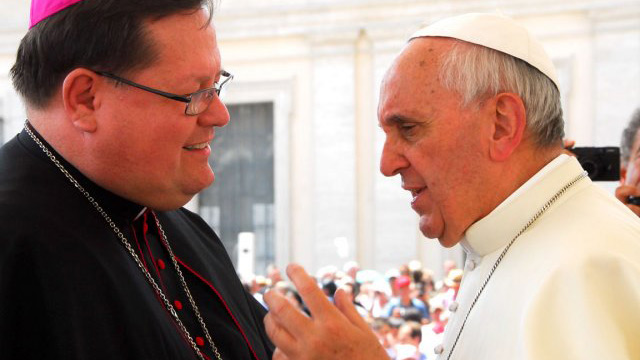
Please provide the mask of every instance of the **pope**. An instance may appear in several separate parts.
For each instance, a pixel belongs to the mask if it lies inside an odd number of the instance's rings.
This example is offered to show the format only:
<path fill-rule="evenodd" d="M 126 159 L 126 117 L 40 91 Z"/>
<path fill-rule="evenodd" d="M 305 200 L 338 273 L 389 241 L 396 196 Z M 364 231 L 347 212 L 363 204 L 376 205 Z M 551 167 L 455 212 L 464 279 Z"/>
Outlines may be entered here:
<path fill-rule="evenodd" d="M 419 228 L 426 237 L 438 239 L 445 248 L 461 244 L 467 254 L 461 286 L 441 344 L 434 349 L 438 359 L 640 359 L 640 245 L 640 220 L 623 204 L 591 182 L 576 159 L 563 153 L 563 124 L 559 85 L 552 61 L 528 30 L 506 16 L 491 14 L 467 14 L 441 20 L 415 33 L 389 68 L 382 83 L 377 118 L 385 136 L 380 166 L 383 175 L 402 177 L 402 187 L 412 194 L 411 206 L 419 216 Z M 264 297 L 271 310 L 265 319 L 268 334 L 277 346 L 273 359 L 388 359 L 385 351 L 341 290 L 335 294 L 335 307 L 323 298 L 314 281 L 299 265 L 289 265 L 287 272 L 311 311 L 310 318 L 297 311 L 280 296 L 272 291 Z"/>

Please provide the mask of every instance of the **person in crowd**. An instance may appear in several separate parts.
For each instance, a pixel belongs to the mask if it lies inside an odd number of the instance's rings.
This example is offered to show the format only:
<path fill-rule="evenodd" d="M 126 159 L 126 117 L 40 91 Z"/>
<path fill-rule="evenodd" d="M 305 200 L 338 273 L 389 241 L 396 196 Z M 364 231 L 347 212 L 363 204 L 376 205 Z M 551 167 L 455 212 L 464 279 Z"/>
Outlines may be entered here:
<path fill-rule="evenodd" d="M 396 360 L 426 360 L 427 356 L 419 350 L 419 346 L 422 340 L 422 331 L 420 322 L 412 321 L 407 321 L 399 328 L 397 343 L 395 347 L 396 353 Z"/>
<path fill-rule="evenodd" d="M 336 283 L 333 279 L 327 278 L 325 278 L 321 283 L 320 285 L 324 294 L 329 301 L 333 303 L 333 299 L 334 295 L 338 288 Z"/>
<path fill-rule="evenodd" d="M 266 308 L 266 304 L 264 303 L 263 296 L 265 292 L 269 289 L 270 280 L 264 276 L 260 275 L 255 275 L 251 280 L 250 287 L 249 291 L 252 295 L 262 306 Z"/>
<path fill-rule="evenodd" d="M 352 283 L 354 292 L 356 295 L 360 293 L 360 288 L 362 284 L 358 281 L 358 273 L 360 270 L 359 264 L 355 261 L 347 261 L 343 266 L 344 277 L 347 277 L 353 280 Z"/>
<path fill-rule="evenodd" d="M 401 275 L 396 279 L 395 284 L 398 290 L 398 296 L 391 299 L 384 309 L 383 316 L 389 317 L 394 316 L 399 317 L 403 317 L 405 312 L 409 309 L 417 309 L 421 315 L 421 319 L 428 323 L 430 316 L 428 309 L 422 301 L 413 296 L 414 292 L 411 286 L 412 285 L 411 278 L 406 275 Z"/>
<path fill-rule="evenodd" d="M 620 149 L 621 161 L 620 171 L 621 175 L 620 179 L 621 185 L 616 189 L 615 194 L 617 198 L 625 204 L 632 211 L 640 217 L 640 108 L 637 108 L 633 114 L 627 126 L 623 132 Z"/>
<path fill-rule="evenodd" d="M 456 299 L 458 295 L 463 275 L 463 270 L 459 269 L 452 269 L 443 280 L 442 284 L 443 284 L 439 294 L 434 298 L 437 301 L 441 302 L 443 306 L 447 309 L 452 306 L 457 306 Z"/>
<path fill-rule="evenodd" d="M 391 297 L 397 297 L 398 295 L 398 288 L 395 283 L 400 274 L 399 270 L 396 268 L 390 268 L 392 269 L 388 269 L 385 273 L 385 280 L 386 278 L 388 284 L 391 291 Z"/>
<path fill-rule="evenodd" d="M 383 317 L 385 314 L 385 308 L 388 303 L 390 299 L 389 295 L 391 291 L 389 289 L 388 283 L 380 281 L 372 283 L 370 289 L 372 293 L 371 298 L 371 303 L 369 307 L 368 307 L 370 315 L 375 318 L 379 317 Z"/>
<path fill-rule="evenodd" d="M 381 317 L 372 318 L 370 322 L 370 326 L 372 330 L 376 336 L 379 342 L 388 355 L 391 359 L 395 358 L 395 351 L 394 346 L 396 341 L 393 337 L 391 325 L 388 318 Z"/>
<path fill-rule="evenodd" d="M 506 16 L 494 14 L 466 14 L 444 19 L 418 31 L 394 60 L 382 82 L 377 118 L 385 136 L 380 167 L 385 176 L 401 175 L 403 188 L 412 194 L 411 206 L 419 215 L 419 228 L 427 238 L 437 238 L 445 248 L 461 244 L 467 254 L 462 282 L 441 343 L 436 349 L 437 359 L 640 359 L 640 349 L 634 340 L 640 332 L 640 219 L 623 204 L 591 181 L 576 159 L 563 153 L 564 134 L 559 86 L 552 61 L 528 30 Z M 277 294 L 270 292 L 264 296 L 272 311 L 264 318 L 268 333 L 276 345 L 275 359 L 385 359 L 387 354 L 342 291 L 335 293 L 335 306 L 325 299 L 313 280 L 299 264 L 290 264 L 286 272 L 311 310 L 312 318 L 295 311 Z"/>
<path fill-rule="evenodd" d="M 334 281 L 338 279 L 338 270 L 337 266 L 330 265 L 319 268 L 316 273 L 316 278 L 319 284 L 320 284 L 328 280 Z"/>
<path fill-rule="evenodd" d="M 435 283 L 433 273 L 430 269 L 422 269 L 422 277 L 418 283 L 416 284 L 417 288 L 417 298 L 426 304 L 430 304 L 432 296 L 436 295 L 435 294 Z M 429 308 L 429 306 L 426 307 Z"/>
<path fill-rule="evenodd" d="M 343 271 L 345 275 L 350 277 L 355 280 L 357 280 L 357 275 L 360 270 L 360 268 L 359 264 L 355 261 L 347 261 L 343 266 Z"/>
<path fill-rule="evenodd" d="M 216 127 L 227 125 L 230 115 L 219 97 L 221 88 L 232 76 L 223 68 L 212 21 L 213 3 L 207 0 L 32 0 L 30 28 L 22 40 L 11 73 L 14 86 L 26 104 L 27 119 L 23 131 L 0 149 L 0 343 L 2 359 L 271 359 L 273 350 L 262 323 L 266 310 L 245 290 L 218 236 L 199 216 L 181 207 L 215 179 L 208 160 Z"/>
<path fill-rule="evenodd" d="M 280 268 L 277 265 L 273 264 L 269 264 L 266 269 L 267 277 L 269 279 L 270 283 L 274 285 L 281 281 L 283 281 L 283 279 Z"/>
<path fill-rule="evenodd" d="M 356 299 L 359 294 L 359 288 L 356 283 L 354 279 L 348 276 L 344 276 L 338 283 L 338 287 L 344 290 L 348 296 L 355 307 L 358 313 L 364 318 L 369 317 L 369 313 L 365 307 Z"/>
<path fill-rule="evenodd" d="M 272 288 L 283 296 L 295 306 L 297 310 L 301 311 L 309 315 L 310 314 L 304 303 L 303 299 L 301 297 L 294 287 L 289 283 L 283 280 L 276 283 Z"/>
<path fill-rule="evenodd" d="M 421 352 L 425 354 L 431 354 L 438 345 L 442 343 L 443 335 L 448 318 L 448 314 L 440 302 L 432 301 L 430 305 L 431 313 L 431 322 L 422 326 L 422 339 L 419 347 Z"/>

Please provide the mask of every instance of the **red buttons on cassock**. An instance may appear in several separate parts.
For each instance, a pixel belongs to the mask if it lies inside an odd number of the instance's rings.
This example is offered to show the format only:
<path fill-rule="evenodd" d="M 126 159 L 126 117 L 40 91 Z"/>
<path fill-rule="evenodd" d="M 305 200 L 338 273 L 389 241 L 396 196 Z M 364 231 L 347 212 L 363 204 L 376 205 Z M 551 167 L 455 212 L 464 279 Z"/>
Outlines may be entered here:
<path fill-rule="evenodd" d="M 148 231 L 148 224 L 145 222 L 143 225 L 143 232 L 146 234 Z"/>
<path fill-rule="evenodd" d="M 159 269 L 164 270 L 165 268 L 165 264 L 163 260 L 159 259 L 157 260 L 157 264 L 159 268 Z"/>
<path fill-rule="evenodd" d="M 203 346 L 204 344 L 204 339 L 201 337 L 197 337 L 196 336 L 195 341 L 198 346 Z"/>
<path fill-rule="evenodd" d="M 181 310 L 183 306 L 182 307 L 182 303 L 178 300 L 175 300 L 174 303 L 174 305 L 177 310 Z"/>

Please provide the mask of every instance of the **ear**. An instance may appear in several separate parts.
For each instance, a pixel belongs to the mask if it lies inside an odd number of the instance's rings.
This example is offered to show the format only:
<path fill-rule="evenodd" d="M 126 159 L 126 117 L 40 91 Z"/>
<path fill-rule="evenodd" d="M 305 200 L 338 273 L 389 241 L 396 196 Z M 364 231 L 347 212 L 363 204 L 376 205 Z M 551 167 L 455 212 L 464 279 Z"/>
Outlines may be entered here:
<path fill-rule="evenodd" d="M 70 72 L 64 80 L 62 88 L 63 102 L 65 111 L 75 128 L 85 132 L 95 132 L 97 128 L 97 122 L 94 114 L 99 106 L 96 95 L 98 82 L 102 80 L 95 72 L 82 68 L 77 68 Z"/>
<path fill-rule="evenodd" d="M 493 124 L 489 150 L 491 158 L 496 161 L 504 161 L 509 158 L 522 141 L 526 125 L 526 113 L 523 101 L 518 95 L 511 93 L 500 93 L 488 102 L 493 107 L 492 112 Z"/>

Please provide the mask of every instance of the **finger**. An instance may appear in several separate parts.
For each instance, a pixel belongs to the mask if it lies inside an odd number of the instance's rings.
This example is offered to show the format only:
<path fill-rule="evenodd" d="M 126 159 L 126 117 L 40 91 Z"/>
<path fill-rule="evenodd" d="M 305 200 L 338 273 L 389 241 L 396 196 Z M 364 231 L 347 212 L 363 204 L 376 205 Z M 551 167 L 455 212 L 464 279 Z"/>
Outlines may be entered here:
<path fill-rule="evenodd" d="M 627 200 L 628 196 L 632 195 L 638 190 L 633 186 L 626 185 L 622 185 L 618 187 L 617 187 L 615 191 L 615 194 L 616 198 L 626 204 L 628 202 Z"/>
<path fill-rule="evenodd" d="M 300 295 L 303 299 L 309 310 L 314 318 L 320 318 L 332 314 L 338 313 L 334 306 L 329 301 L 326 296 L 318 286 L 313 278 L 309 276 L 303 268 L 296 264 L 290 264 L 287 268 L 287 273 L 290 279 L 296 287 Z"/>
<path fill-rule="evenodd" d="M 278 347 L 282 349 L 286 352 L 291 353 L 295 350 L 297 341 L 285 328 L 281 326 L 277 319 L 274 317 L 272 313 L 268 313 L 263 320 L 265 325 L 265 330 L 267 334 L 273 343 Z"/>
<path fill-rule="evenodd" d="M 288 300 L 276 290 L 270 290 L 265 294 L 263 298 L 269 309 L 269 314 L 273 317 L 277 324 L 287 330 L 291 334 L 295 334 L 301 331 L 306 331 L 311 325 L 311 319 L 299 310 Z"/>
<path fill-rule="evenodd" d="M 357 311 L 354 305 L 351 301 L 349 296 L 344 289 L 340 288 L 335 292 L 334 298 L 335 304 L 338 309 L 351 323 L 359 328 L 364 331 L 369 331 L 370 327 L 364 320 L 360 314 Z"/>
<path fill-rule="evenodd" d="M 289 358 L 287 356 L 280 348 L 276 348 L 272 356 L 272 360 L 288 360 Z"/>

